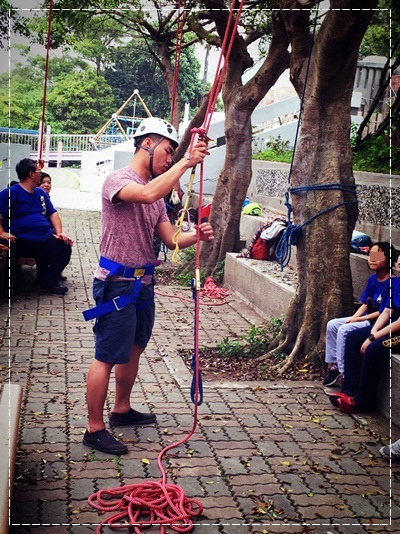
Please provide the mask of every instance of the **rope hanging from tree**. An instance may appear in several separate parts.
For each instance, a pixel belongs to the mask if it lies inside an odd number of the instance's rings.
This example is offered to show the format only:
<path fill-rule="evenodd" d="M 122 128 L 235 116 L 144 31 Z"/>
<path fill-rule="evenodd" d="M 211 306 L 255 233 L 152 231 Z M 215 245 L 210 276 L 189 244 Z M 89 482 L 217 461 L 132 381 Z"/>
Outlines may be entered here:
<path fill-rule="evenodd" d="M 244 0 L 240 0 L 239 7 L 236 9 L 236 0 L 233 0 L 229 13 L 227 24 L 222 43 L 214 80 L 210 93 L 210 97 L 208 102 L 202 127 L 191 129 L 191 141 L 188 150 L 189 156 L 194 144 L 196 133 L 202 140 L 209 141 L 207 134 L 210 127 L 213 113 L 221 90 L 224 77 L 228 66 L 228 62 L 235 38 L 244 4 Z M 189 205 L 189 200 L 191 196 L 195 176 L 196 168 L 193 168 L 190 175 L 187 192 L 186 200 L 180 216 L 176 222 L 177 230 L 173 238 L 175 249 L 171 259 L 175 263 L 179 263 L 179 237 L 182 232 L 182 227 Z M 203 184 L 204 180 L 203 171 L 203 164 L 200 168 L 199 193 L 199 223 L 201 218 L 201 211 L 203 192 Z M 235 10 L 237 11 L 235 20 L 234 15 Z"/>
<path fill-rule="evenodd" d="M 38 156 L 38 163 L 41 169 L 43 166 L 43 142 L 44 136 L 45 116 L 47 96 L 48 75 L 49 67 L 49 53 L 51 42 L 51 28 L 52 22 L 53 4 L 53 0 L 50 0 L 49 6 L 48 25 L 47 31 L 46 50 L 45 72 L 44 81 L 43 99 L 42 106 L 42 113 L 41 117 L 39 137 Z"/>
<path fill-rule="evenodd" d="M 293 166 L 304 107 L 305 96 L 315 38 L 318 16 L 318 2 L 316 11 L 311 39 L 304 84 L 301 98 L 299 116 L 296 131 L 292 157 L 288 176 L 289 188 L 285 195 L 285 205 L 288 211 L 288 225 L 284 231 L 280 240 L 277 245 L 275 253 L 282 270 L 287 266 L 290 261 L 291 255 L 291 246 L 296 245 L 301 235 L 303 227 L 311 222 L 321 215 L 328 213 L 340 207 L 351 204 L 357 204 L 358 200 L 348 201 L 344 201 L 319 212 L 314 215 L 299 225 L 296 225 L 291 222 L 291 216 L 293 209 L 290 200 L 290 194 L 298 194 L 309 191 L 316 191 L 339 190 L 351 194 L 356 195 L 356 185 L 352 184 L 330 183 L 332 184 L 318 184 L 294 188 L 290 187 Z"/>
<path fill-rule="evenodd" d="M 195 278 L 193 286 L 193 296 L 195 304 L 194 337 L 194 373 L 191 394 L 194 405 L 193 416 L 193 427 L 186 437 L 177 442 L 167 446 L 159 453 L 157 461 L 162 477 L 160 480 L 154 482 L 148 481 L 136 484 L 105 490 L 101 490 L 90 496 L 88 500 L 91 505 L 98 510 L 103 511 L 116 512 L 113 516 L 103 520 L 96 529 L 96 534 L 101 534 L 104 526 L 117 529 L 133 527 L 135 534 L 141 534 L 143 528 L 153 525 L 159 525 L 161 534 L 165 534 L 167 526 L 177 532 L 190 532 L 193 527 L 193 518 L 201 515 L 204 507 L 199 500 L 186 497 L 183 489 L 176 485 L 167 483 L 167 476 L 162 463 L 163 456 L 169 451 L 188 441 L 193 435 L 197 426 L 198 408 L 202 401 L 201 382 L 199 363 L 199 312 L 200 300 L 198 296 L 200 289 L 200 232 L 197 228 Z M 244 1 L 240 0 L 240 8 L 237 14 L 235 25 L 231 26 L 236 0 L 231 5 L 226 34 L 232 30 L 231 42 L 226 52 L 225 64 L 219 76 L 218 83 L 214 82 L 215 89 L 213 95 L 208 104 L 205 121 L 202 128 L 192 130 L 192 136 L 189 151 L 193 148 L 194 139 L 197 134 L 207 140 L 207 133 L 222 81 L 237 28 Z M 203 180 L 203 165 L 201 165 L 199 195 L 199 202 L 202 202 Z M 215 292 L 209 280 L 209 292 Z M 199 223 L 201 215 L 201 210 L 199 210 Z"/>
<path fill-rule="evenodd" d="M 176 41 L 174 61 L 174 69 L 173 84 L 171 98 L 171 116 L 170 120 L 173 124 L 176 104 L 178 83 L 181 56 L 184 30 L 184 26 L 186 18 L 186 12 L 184 6 L 184 2 L 181 0 L 179 0 L 178 11 L 177 25 L 176 34 Z"/>

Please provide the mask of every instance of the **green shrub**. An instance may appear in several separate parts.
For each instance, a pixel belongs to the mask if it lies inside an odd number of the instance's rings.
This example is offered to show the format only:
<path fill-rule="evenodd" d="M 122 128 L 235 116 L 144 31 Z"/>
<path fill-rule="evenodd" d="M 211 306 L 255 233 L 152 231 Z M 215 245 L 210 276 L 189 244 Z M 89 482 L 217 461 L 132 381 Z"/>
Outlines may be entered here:
<path fill-rule="evenodd" d="M 268 347 L 274 337 L 278 334 L 282 327 L 283 317 L 278 318 L 273 318 L 263 326 L 259 327 L 252 325 L 247 335 L 242 337 L 241 340 L 233 340 L 227 337 L 217 345 L 221 355 L 231 357 L 242 357 L 251 358 L 260 356 L 268 350 Z"/>
<path fill-rule="evenodd" d="M 390 147 L 384 136 L 375 137 L 362 142 L 360 149 L 356 150 L 353 147 L 353 169 L 361 171 L 374 172 L 389 174 L 390 172 Z M 400 174 L 400 147 L 391 147 L 391 160 L 392 174 Z"/>
<path fill-rule="evenodd" d="M 277 138 L 270 137 L 269 141 L 265 144 L 266 150 L 261 152 L 257 152 L 253 154 L 253 159 L 272 161 L 283 162 L 290 163 L 292 159 L 292 155 L 293 151 L 289 147 L 289 141 L 283 141 L 279 135 Z"/>
<path fill-rule="evenodd" d="M 291 163 L 292 157 L 292 151 L 288 151 L 285 153 L 279 153 L 272 149 L 266 149 L 268 150 L 253 155 L 253 159 L 258 160 L 273 161 L 287 163 Z"/>

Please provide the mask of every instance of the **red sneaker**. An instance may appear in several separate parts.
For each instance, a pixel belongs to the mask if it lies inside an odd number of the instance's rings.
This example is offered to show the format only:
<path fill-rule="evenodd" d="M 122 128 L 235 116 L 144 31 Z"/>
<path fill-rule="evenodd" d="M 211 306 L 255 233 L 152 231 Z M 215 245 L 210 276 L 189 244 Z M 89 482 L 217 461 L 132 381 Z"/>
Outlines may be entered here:
<path fill-rule="evenodd" d="M 358 407 L 353 397 L 343 396 L 339 398 L 338 397 L 337 407 L 338 407 L 340 411 L 350 414 L 355 413 L 359 411 Z"/>
<path fill-rule="evenodd" d="M 350 398 L 346 393 L 342 392 L 337 392 L 330 394 L 329 397 L 330 402 L 335 406 L 338 407 L 338 403 L 339 399 L 344 398 Z"/>

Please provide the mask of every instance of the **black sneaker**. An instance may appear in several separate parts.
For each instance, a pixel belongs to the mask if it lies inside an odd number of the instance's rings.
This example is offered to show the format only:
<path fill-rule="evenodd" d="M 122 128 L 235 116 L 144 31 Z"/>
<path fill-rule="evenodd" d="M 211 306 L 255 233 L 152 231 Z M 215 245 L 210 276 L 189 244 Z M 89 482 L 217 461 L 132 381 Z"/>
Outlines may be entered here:
<path fill-rule="evenodd" d="M 111 426 L 125 426 L 146 425 L 151 424 L 156 422 L 156 415 L 149 413 L 142 413 L 130 408 L 129 412 L 122 413 L 118 413 L 112 412 L 109 419 Z"/>
<path fill-rule="evenodd" d="M 128 448 L 122 443 L 113 437 L 106 429 L 103 429 L 98 431 L 90 433 L 86 431 L 83 438 L 83 444 L 87 446 L 105 453 L 116 455 L 120 455 L 128 453 Z"/>
<path fill-rule="evenodd" d="M 330 386 L 334 385 L 341 375 L 337 367 L 330 369 L 326 377 L 323 381 L 322 384 L 325 386 Z"/>
<path fill-rule="evenodd" d="M 58 286 L 54 286 L 42 287 L 42 293 L 50 294 L 63 295 L 67 293 L 68 292 L 68 288 L 64 286 L 56 285 Z"/>

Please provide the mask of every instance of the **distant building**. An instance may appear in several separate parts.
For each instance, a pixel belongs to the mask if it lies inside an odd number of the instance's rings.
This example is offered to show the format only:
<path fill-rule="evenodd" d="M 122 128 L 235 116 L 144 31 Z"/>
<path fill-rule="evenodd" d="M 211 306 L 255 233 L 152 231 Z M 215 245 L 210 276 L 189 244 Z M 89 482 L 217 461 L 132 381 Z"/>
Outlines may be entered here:
<path fill-rule="evenodd" d="M 353 90 L 361 93 L 362 97 L 360 109 L 361 114 L 364 115 L 368 109 L 378 89 L 382 71 L 387 61 L 387 58 L 382 56 L 369 56 L 358 62 L 358 65 Z"/>

